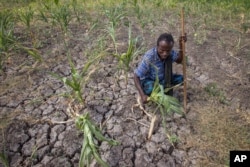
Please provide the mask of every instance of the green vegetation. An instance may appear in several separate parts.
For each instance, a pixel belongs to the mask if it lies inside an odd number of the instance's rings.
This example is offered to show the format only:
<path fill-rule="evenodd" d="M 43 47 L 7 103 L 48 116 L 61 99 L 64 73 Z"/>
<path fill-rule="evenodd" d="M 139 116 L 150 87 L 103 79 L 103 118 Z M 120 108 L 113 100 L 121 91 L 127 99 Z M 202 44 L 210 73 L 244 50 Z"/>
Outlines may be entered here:
<path fill-rule="evenodd" d="M 37 61 L 41 61 L 42 59 L 39 53 L 39 51 L 34 48 L 25 46 L 25 45 L 17 41 L 19 40 L 14 36 L 14 25 L 15 25 L 14 21 L 14 16 L 12 12 L 8 11 L 6 12 L 0 12 L 0 73 L 3 69 L 3 67 L 6 60 L 11 56 L 18 50 L 20 50 L 24 51 L 34 58 Z"/>
<path fill-rule="evenodd" d="M 181 108 L 181 106 L 178 100 L 175 98 L 171 96 L 164 94 L 169 90 L 164 91 L 164 90 L 163 86 L 159 84 L 159 81 L 158 78 L 154 84 L 154 87 L 152 92 L 148 100 L 153 102 L 156 103 L 161 110 L 162 111 L 165 113 L 176 112 L 179 114 L 183 114 Z"/>
<path fill-rule="evenodd" d="M 188 136 L 187 141 L 187 146 L 188 148 L 191 144 L 193 147 L 197 147 L 204 151 L 201 155 L 201 159 L 200 166 L 228 166 L 230 157 L 229 156 L 229 150 L 236 150 L 240 149 L 245 150 L 245 149 L 249 150 L 250 146 L 249 125 L 249 120 L 242 114 L 238 113 L 244 111 L 226 110 L 222 107 L 207 105 L 203 107 L 196 111 L 199 115 L 198 119 L 194 120 L 193 126 L 197 127 L 197 133 L 193 135 Z M 211 157 L 208 152 L 214 152 L 215 157 Z M 200 142 L 196 142 L 198 138 Z"/>
<path fill-rule="evenodd" d="M 0 151 L 0 163 L 1 163 L 5 166 L 3 167 L 8 167 L 10 166 L 9 163 L 8 157 L 6 153 L 6 150 L 5 145 L 6 141 L 4 137 L 4 135 L 3 135 L 2 140 L 0 144 L 3 144 L 4 146 L 5 147 L 1 150 Z M 6 126 L 2 124 L 5 124 L 4 120 L 3 122 L 0 116 L 1 121 L 0 128 L 0 129 L 2 132 L 3 133 L 3 127 Z"/>
<path fill-rule="evenodd" d="M 220 90 L 216 84 L 217 83 L 210 83 L 204 88 L 207 93 L 211 96 L 217 97 L 220 103 L 221 102 L 223 104 L 228 104 L 228 102 L 222 90 Z"/>
<path fill-rule="evenodd" d="M 106 31 L 111 38 L 112 40 L 115 51 L 116 54 L 117 52 L 117 48 L 116 37 L 115 28 L 113 24 L 111 23 L 110 22 L 106 29 Z"/>
<path fill-rule="evenodd" d="M 33 19 L 34 13 L 33 9 L 29 6 L 27 10 L 27 8 L 25 8 L 22 10 L 18 10 L 19 16 L 20 21 L 26 26 L 29 31 L 31 24 L 31 23 Z"/>
<path fill-rule="evenodd" d="M 102 166 L 104 167 L 108 167 L 108 164 L 102 160 L 97 150 L 98 146 L 95 144 L 94 139 L 94 138 L 98 140 L 99 141 L 105 141 L 107 142 L 111 145 L 117 145 L 119 144 L 117 141 L 105 138 L 102 134 L 101 130 L 91 121 L 88 112 L 87 114 L 80 116 L 76 119 L 76 127 L 84 133 L 84 138 L 81 152 L 79 164 L 79 167 L 90 166 L 90 164 L 93 158 L 94 157 L 97 162 Z"/>
<path fill-rule="evenodd" d="M 119 6 L 109 7 L 107 10 L 103 5 L 103 10 L 105 15 L 108 19 L 109 23 L 113 26 L 112 27 L 116 28 L 118 27 L 120 22 L 124 17 L 126 14 L 124 7 L 125 3 L 121 3 Z"/>
<path fill-rule="evenodd" d="M 68 31 L 68 27 L 71 20 L 71 16 L 72 17 L 69 9 L 68 6 L 64 5 L 61 6 L 59 6 L 55 9 L 57 10 L 54 9 L 53 8 L 51 13 L 53 21 L 54 22 L 59 24 L 62 31 L 66 34 Z"/>
<path fill-rule="evenodd" d="M 7 159 L 7 157 L 5 153 L 0 153 L 0 161 L 4 166 L 5 167 L 9 167 L 9 163 Z"/>
<path fill-rule="evenodd" d="M 152 92 L 149 98 L 148 99 L 149 102 L 152 102 L 158 106 L 154 112 L 158 111 L 158 109 L 159 109 L 161 113 L 163 126 L 166 134 L 171 144 L 172 143 L 173 145 L 177 142 L 178 138 L 177 136 L 173 135 L 170 134 L 167 129 L 166 118 L 170 112 L 175 112 L 182 115 L 183 114 L 181 105 L 177 99 L 171 96 L 165 94 L 168 90 L 169 89 L 164 90 L 163 86 L 159 84 L 159 79 L 157 78 L 154 84 L 154 87 Z"/>
<path fill-rule="evenodd" d="M 77 70 L 70 56 L 68 56 L 69 63 L 71 68 L 71 76 L 70 78 L 64 77 L 62 77 L 56 74 L 52 73 L 50 74 L 60 80 L 67 86 L 72 89 L 72 93 L 74 95 L 70 98 L 77 99 L 79 103 L 84 103 L 84 101 L 82 97 L 83 88 L 90 78 L 91 74 L 92 74 L 95 72 L 96 68 L 94 68 L 90 69 L 90 67 L 94 65 L 94 63 L 97 63 L 99 59 L 104 55 L 101 54 L 93 58 L 86 63 L 80 72 Z"/>
<path fill-rule="evenodd" d="M 72 111 L 75 113 L 70 113 L 71 116 L 74 117 L 76 123 L 76 127 L 81 131 L 84 133 L 83 143 L 79 162 L 79 167 L 91 166 L 90 165 L 91 161 L 92 163 L 93 158 L 101 165 L 105 167 L 108 167 L 108 164 L 102 160 L 98 152 L 97 148 L 98 148 L 96 143 L 95 145 L 95 139 L 99 140 L 100 141 L 106 141 L 111 145 L 118 145 L 118 141 L 108 139 L 103 136 L 101 131 L 90 119 L 90 117 L 88 113 L 81 115 L 78 114 L 79 111 Z M 78 104 L 84 104 L 84 100 L 82 97 L 83 90 L 91 75 L 92 74 L 96 71 L 96 68 L 93 68 L 94 65 L 98 64 L 99 60 L 103 57 L 104 53 L 103 55 L 102 53 L 92 58 L 88 61 L 86 63 L 82 69 L 80 73 L 78 71 L 70 56 L 68 56 L 68 60 L 71 68 L 71 76 L 70 78 L 64 77 L 60 77 L 59 75 L 52 73 L 51 75 L 62 81 L 64 84 L 72 89 L 73 96 L 70 96 L 73 101 L 76 99 L 78 102 Z"/>
<path fill-rule="evenodd" d="M 202 47 L 208 42 L 211 31 L 216 32 L 233 32 L 237 34 L 237 40 L 233 41 L 229 41 L 220 37 L 217 39 L 219 47 L 233 46 L 228 51 L 230 55 L 238 60 L 240 59 L 236 57 L 245 47 L 242 37 L 250 31 L 250 5 L 249 0 L 223 0 L 219 1 L 205 0 L 170 0 L 166 1 L 160 0 L 97 0 L 99 1 L 88 0 L 1 0 L 0 5 L 0 72 L 4 72 L 3 69 L 10 68 L 12 65 L 9 60 L 15 59 L 19 56 L 32 56 L 33 60 L 46 64 L 47 62 L 42 62 L 44 53 L 49 54 L 52 52 L 50 46 L 54 44 L 64 44 L 67 54 L 56 53 L 60 60 L 64 57 L 68 58 L 70 69 L 70 76 L 64 76 L 52 74 L 58 79 L 64 83 L 70 90 L 70 95 L 72 99 L 78 101 L 78 104 L 84 104 L 84 99 L 82 95 L 86 84 L 91 79 L 91 75 L 99 69 L 98 63 L 105 59 L 114 58 L 118 61 L 117 68 L 122 71 L 128 81 L 128 73 L 130 73 L 137 62 L 136 57 L 142 53 L 142 47 L 151 47 L 153 38 L 159 35 L 161 31 L 171 31 L 174 29 L 177 34 L 179 25 L 179 14 L 181 7 L 185 7 L 185 14 L 187 18 L 188 39 L 193 40 L 196 47 Z M 231 149 L 247 147 L 246 136 L 247 129 L 245 125 L 241 127 L 239 122 L 230 125 L 234 121 L 235 113 L 228 114 L 223 108 L 217 109 L 208 107 L 199 109 L 200 118 L 200 122 L 196 125 L 198 127 L 198 134 L 205 138 L 202 147 L 198 141 L 199 136 L 191 140 L 196 142 L 193 146 L 208 149 L 205 145 L 218 149 L 220 156 L 216 159 L 207 159 L 211 162 L 215 162 L 216 166 L 220 165 L 224 165 L 227 160 L 227 151 Z M 88 114 L 84 115 L 75 115 L 76 125 L 84 134 L 81 156 L 79 166 L 89 165 L 94 156 L 101 166 L 108 166 L 100 157 L 95 140 L 106 141 L 113 145 L 118 143 L 104 138 L 99 129 L 90 121 L 91 117 Z M 169 96 L 165 95 L 165 90 L 156 81 L 153 92 L 149 98 L 150 101 L 156 104 L 164 119 L 170 111 L 176 112 L 182 114 L 179 102 L 175 99 Z M 228 104 L 225 93 L 214 83 L 206 85 L 204 90 L 212 97 L 224 104 Z M 75 43 L 76 39 L 81 42 L 82 58 L 86 61 L 82 69 L 78 68 L 77 60 L 74 59 Z M 5 166 L 9 166 L 5 154 L 0 154 L 0 159 Z M 178 140 L 177 136 L 171 135 L 166 131 L 169 140 L 174 143 Z M 137 39 L 138 36 L 142 36 L 143 43 Z M 41 48 L 37 47 L 36 43 L 41 43 Z M 235 141 L 230 136 L 231 134 L 235 135 Z M 165 118 L 162 124 L 166 127 Z M 243 130 L 238 133 L 237 128 Z M 124 46 L 124 38 L 127 39 Z M 30 66 L 34 61 L 28 63 Z M 32 61 L 28 59 L 22 61 Z M 239 144 L 235 142 L 236 140 L 240 142 Z"/>
<path fill-rule="evenodd" d="M 14 39 L 13 35 L 14 27 L 14 19 L 13 14 L 9 11 L 7 12 L 0 12 L 0 71 L 2 71 L 4 62 L 7 60 L 10 55 L 10 51 L 14 46 Z"/>
<path fill-rule="evenodd" d="M 141 52 L 141 47 L 140 45 L 137 49 L 138 42 L 138 38 L 133 38 L 131 32 L 131 25 L 129 26 L 128 37 L 128 47 L 126 53 L 118 54 L 114 54 L 114 55 L 118 60 L 118 70 L 120 70 L 124 72 L 125 74 L 126 86 L 128 82 L 128 74 L 130 70 L 131 66 L 131 65 L 134 60 Z"/>

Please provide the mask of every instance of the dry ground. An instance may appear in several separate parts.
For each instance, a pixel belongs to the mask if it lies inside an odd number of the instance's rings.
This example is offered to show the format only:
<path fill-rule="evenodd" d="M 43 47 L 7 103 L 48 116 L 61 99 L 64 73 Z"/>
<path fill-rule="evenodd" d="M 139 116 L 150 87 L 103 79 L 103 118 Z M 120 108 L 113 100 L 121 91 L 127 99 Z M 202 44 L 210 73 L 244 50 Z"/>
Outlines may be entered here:
<path fill-rule="evenodd" d="M 242 33 L 225 29 L 213 29 L 204 27 L 206 34 L 204 39 L 198 39 L 191 19 L 187 18 L 186 26 L 188 39 L 186 46 L 186 54 L 188 58 L 187 76 L 188 86 L 188 111 L 183 117 L 176 114 L 170 115 L 167 119 L 167 127 L 171 133 L 179 137 L 177 144 L 173 147 L 164 134 L 164 130 L 160 123 L 156 128 L 150 141 L 146 139 L 150 121 L 144 113 L 137 107 L 132 113 L 131 108 L 136 102 L 137 95 L 132 76 L 133 70 L 129 73 L 128 85 L 126 86 L 123 75 L 117 76 L 117 61 L 110 55 L 104 58 L 98 65 L 98 69 L 84 89 L 83 97 L 86 103 L 85 107 L 73 105 L 73 109 L 82 113 L 89 112 L 95 122 L 102 125 L 104 134 L 119 141 L 121 145 L 111 147 L 104 142 L 100 143 L 100 153 L 110 166 L 164 167 L 216 166 L 226 166 L 229 162 L 229 150 L 250 150 L 250 107 L 249 103 L 250 77 L 250 33 Z M 20 52 L 11 57 L 5 65 L 5 75 L 1 74 L 0 89 L 0 114 L 2 137 L 0 148 L 7 155 L 10 166 L 61 167 L 78 166 L 83 135 L 77 131 L 73 122 L 62 124 L 53 124 L 49 122 L 40 120 L 66 121 L 70 119 L 67 112 L 70 100 L 62 95 L 68 90 L 59 80 L 52 77 L 48 72 L 53 72 L 65 76 L 70 76 L 70 69 L 66 55 L 67 51 L 61 39 L 62 35 L 57 28 L 49 28 L 45 27 L 33 28 L 40 42 L 39 50 L 43 58 L 42 62 L 37 63 L 25 53 Z M 102 31 L 94 30 L 93 33 L 88 33 L 88 25 L 72 23 L 70 27 L 70 33 L 69 46 L 73 60 L 79 69 L 84 66 L 86 59 L 86 53 L 98 46 L 96 39 L 101 36 Z M 150 24 L 143 28 L 132 18 L 133 25 L 132 29 L 134 35 L 139 35 L 147 50 L 155 45 L 156 40 L 160 33 L 170 30 L 177 42 L 179 34 L 178 23 L 174 27 L 168 23 L 170 17 L 179 18 L 168 13 L 161 19 L 161 23 L 156 25 Z M 118 50 L 122 51 L 126 49 L 127 27 L 123 25 L 117 31 Z M 20 26 L 14 32 L 26 41 L 30 41 L 28 37 L 23 34 L 24 28 Z M 182 102 L 182 88 L 177 88 L 174 95 Z M 109 39 L 106 45 L 109 53 L 112 52 L 112 45 Z M 175 72 L 181 73 L 182 65 L 174 65 Z M 133 62 L 133 68 L 137 65 L 142 55 Z M 178 41 L 174 48 L 178 50 Z M 92 166 L 98 166 L 94 162 Z"/>

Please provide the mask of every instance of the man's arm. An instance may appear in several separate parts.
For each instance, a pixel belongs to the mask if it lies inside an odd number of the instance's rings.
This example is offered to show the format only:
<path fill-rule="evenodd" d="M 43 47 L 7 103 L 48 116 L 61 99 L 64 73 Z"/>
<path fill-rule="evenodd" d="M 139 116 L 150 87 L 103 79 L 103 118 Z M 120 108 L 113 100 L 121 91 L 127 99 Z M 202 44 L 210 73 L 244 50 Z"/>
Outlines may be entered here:
<path fill-rule="evenodd" d="M 145 103 L 147 102 L 147 99 L 148 97 L 144 92 L 142 88 L 142 86 L 140 82 L 140 79 L 144 79 L 146 78 L 149 71 L 149 65 L 150 59 L 152 56 L 153 53 L 154 55 L 154 50 L 152 49 L 145 53 L 145 54 L 142 59 L 142 60 L 137 68 L 135 69 L 134 74 L 134 82 L 137 89 L 140 95 L 141 99 L 142 102 Z"/>
<path fill-rule="evenodd" d="M 140 82 L 139 78 L 134 72 L 134 82 L 137 89 L 140 95 L 141 99 L 143 103 L 146 103 L 147 101 L 148 96 L 143 92 Z"/>
<path fill-rule="evenodd" d="M 182 50 L 179 50 L 178 57 L 176 60 L 176 63 L 181 64 L 183 59 L 183 54 Z"/>

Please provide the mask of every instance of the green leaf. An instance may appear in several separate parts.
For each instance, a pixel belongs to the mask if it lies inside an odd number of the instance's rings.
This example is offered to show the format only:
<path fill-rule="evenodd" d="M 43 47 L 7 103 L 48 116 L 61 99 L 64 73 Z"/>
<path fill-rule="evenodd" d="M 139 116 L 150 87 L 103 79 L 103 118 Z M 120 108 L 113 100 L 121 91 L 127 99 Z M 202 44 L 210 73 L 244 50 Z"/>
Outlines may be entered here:
<path fill-rule="evenodd" d="M 42 59 L 41 55 L 39 55 L 37 51 L 29 49 L 30 48 L 23 47 L 24 50 L 28 52 L 27 53 L 31 56 L 36 60 L 40 62 L 42 61 Z"/>
<path fill-rule="evenodd" d="M 32 51 L 28 50 L 28 53 L 35 58 L 38 58 L 36 54 Z"/>
<path fill-rule="evenodd" d="M 54 0 L 54 2 L 57 6 L 59 4 L 59 0 Z"/>
<path fill-rule="evenodd" d="M 85 143 L 83 143 L 83 144 L 80 156 L 79 166 L 82 167 L 89 166 L 92 158 L 93 157 L 92 154 L 93 154 L 91 148 L 88 143 L 87 138 L 84 139 Z"/>
<path fill-rule="evenodd" d="M 8 159 L 6 155 L 7 154 L 1 153 L 0 154 L 0 162 L 2 162 L 2 163 L 5 167 L 9 167 L 9 164 Z"/>
<path fill-rule="evenodd" d="M 58 79 L 64 83 L 66 78 L 64 77 L 62 77 L 57 74 L 50 72 L 49 73 L 50 75 L 55 78 Z"/>
<path fill-rule="evenodd" d="M 75 123 L 77 128 L 84 132 L 84 139 L 81 151 L 80 160 L 79 165 L 80 167 L 89 166 L 90 163 L 92 159 L 93 156 L 96 160 L 101 166 L 108 167 L 108 164 L 101 159 L 98 153 L 96 144 L 94 142 L 94 137 L 102 141 L 106 141 L 110 144 L 117 144 L 117 142 L 113 140 L 107 139 L 101 134 L 101 130 L 91 121 L 88 112 L 87 114 L 79 116 L 77 118 Z"/>
<path fill-rule="evenodd" d="M 109 139 L 103 136 L 100 129 L 88 120 L 87 122 L 88 122 L 89 127 L 95 136 L 99 141 L 106 141 L 111 145 L 117 145 L 120 143 L 114 140 L 110 139 Z"/>
<path fill-rule="evenodd" d="M 99 155 L 95 152 L 93 152 L 93 154 L 97 162 L 104 167 L 109 167 L 109 165 L 101 159 Z"/>

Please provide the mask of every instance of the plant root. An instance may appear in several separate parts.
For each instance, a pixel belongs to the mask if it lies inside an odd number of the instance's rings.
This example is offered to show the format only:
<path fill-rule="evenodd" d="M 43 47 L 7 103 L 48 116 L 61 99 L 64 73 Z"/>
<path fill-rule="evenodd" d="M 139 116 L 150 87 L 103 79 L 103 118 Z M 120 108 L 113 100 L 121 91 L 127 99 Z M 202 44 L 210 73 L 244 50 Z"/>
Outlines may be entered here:
<path fill-rule="evenodd" d="M 151 120 L 149 131 L 148 136 L 148 140 L 150 140 L 154 129 L 155 123 L 157 119 L 157 116 L 155 115 L 154 114 Z"/>
<path fill-rule="evenodd" d="M 135 122 L 140 124 L 148 128 L 150 127 L 150 126 L 141 122 L 140 122 L 133 118 L 126 118 L 126 120 L 131 120 L 135 121 Z"/>

